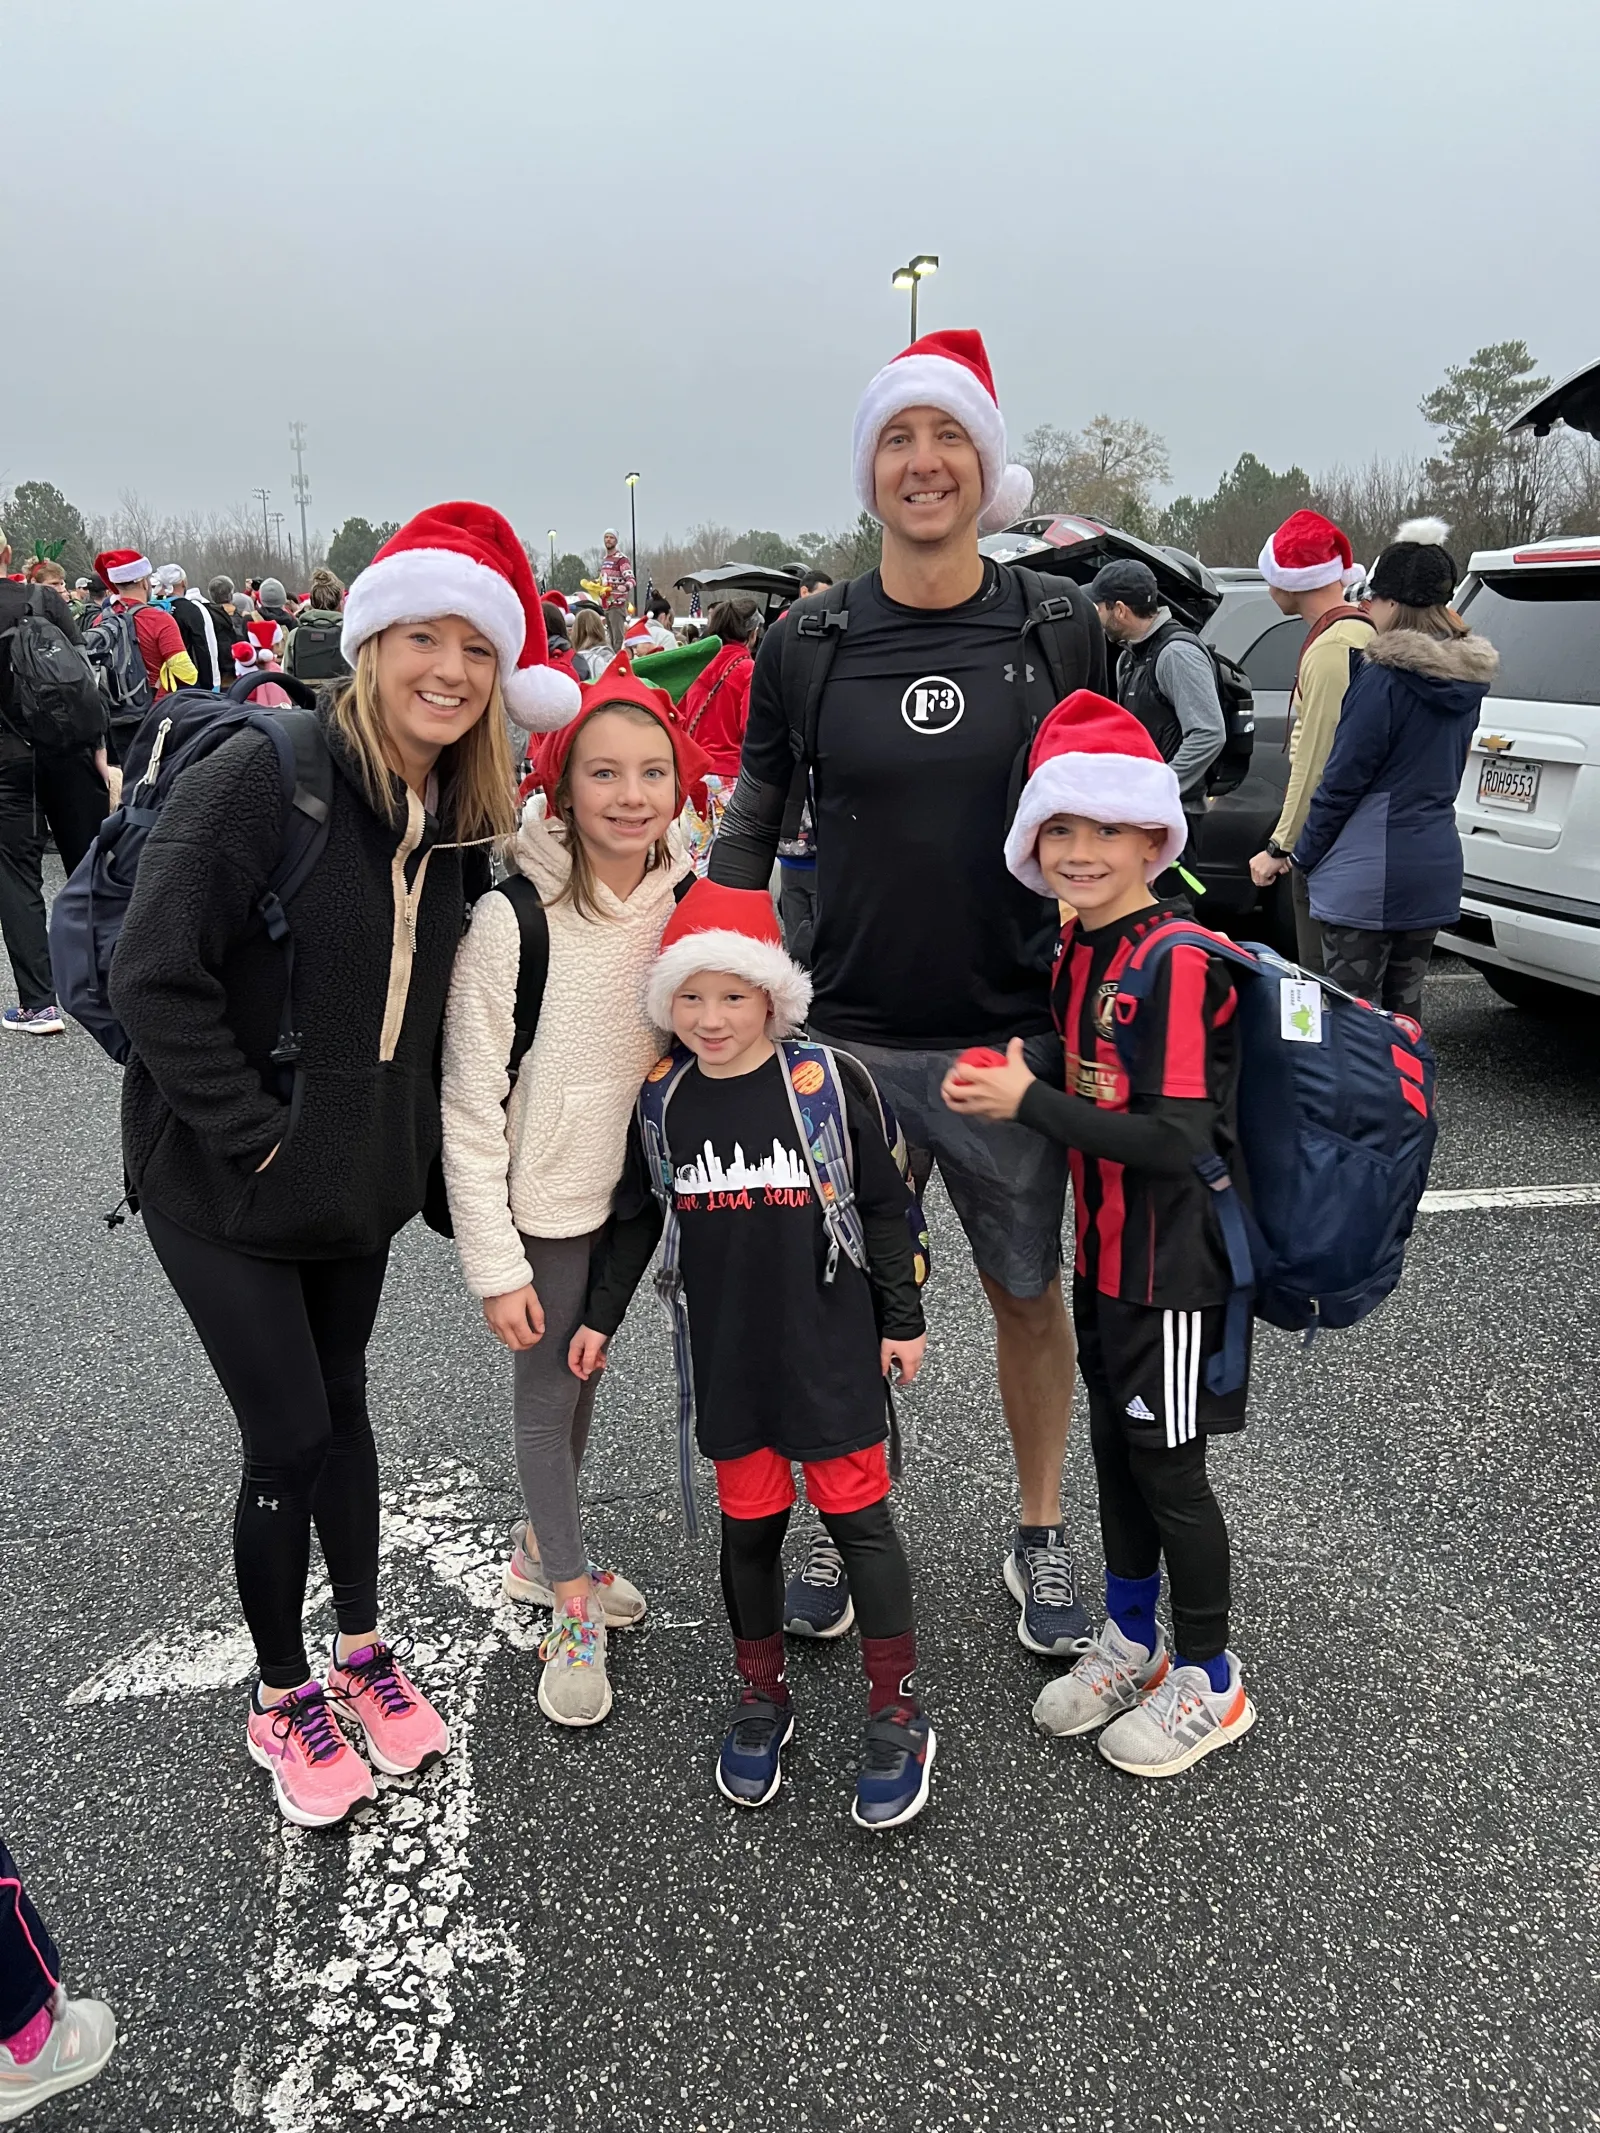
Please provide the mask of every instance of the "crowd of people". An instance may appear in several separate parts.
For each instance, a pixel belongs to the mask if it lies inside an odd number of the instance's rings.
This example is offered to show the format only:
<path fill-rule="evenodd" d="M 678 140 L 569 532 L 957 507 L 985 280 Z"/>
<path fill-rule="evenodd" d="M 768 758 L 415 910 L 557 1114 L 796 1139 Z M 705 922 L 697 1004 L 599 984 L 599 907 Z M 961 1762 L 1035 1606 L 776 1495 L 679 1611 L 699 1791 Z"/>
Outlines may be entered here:
<path fill-rule="evenodd" d="M 942 333 L 888 362 L 863 392 L 851 450 L 858 502 L 883 525 L 882 565 L 847 586 L 817 585 L 758 641 L 752 604 L 728 600 L 692 635 L 663 608 L 630 619 L 631 568 L 611 537 L 592 610 L 540 589 L 512 526 L 484 505 L 439 505 L 401 528 L 350 586 L 191 589 L 130 550 L 101 556 L 97 601 L 46 586 L 46 611 L 72 642 L 130 616 L 151 698 L 294 670 L 296 640 L 340 652 L 314 720 L 331 766 L 322 855 L 289 904 L 298 1045 L 282 1048 L 283 946 L 256 918 L 284 843 L 286 802 L 271 738 L 242 730 L 175 779 L 144 846 L 109 981 L 130 1054 L 121 1098 L 125 1169 L 153 1251 L 215 1369 L 243 1441 L 231 1536 L 240 1603 L 258 1657 L 243 1732 L 285 1818 L 325 1827 L 375 1795 L 373 1773 L 425 1769 L 451 1742 L 379 1594 L 379 1466 L 365 1368 L 393 1237 L 420 1211 L 448 1229 L 489 1333 L 511 1353 L 509 1434 L 524 1499 L 503 1567 L 506 1594 L 550 1611 L 537 1703 L 552 1724 L 596 1727 L 613 1707 L 608 1641 L 647 1618 L 650 1601 L 591 1529 L 579 1488 L 611 1340 L 655 1254 L 679 1371 L 680 1481 L 693 1516 L 692 1440 L 714 1469 L 736 1698 L 707 1761 L 722 1796 L 753 1811 L 775 1798 L 797 1720 L 785 1640 L 859 1634 L 866 1707 L 850 1815 L 873 1834 L 904 1827 L 927 1803 L 938 1740 L 918 1679 L 913 1568 L 894 1519 L 894 1387 L 914 1385 L 940 1316 L 924 1309 L 923 1189 L 937 1168 L 990 1309 L 1019 1510 L 1000 1568 L 1024 1646 L 1056 1664 L 1032 1717 L 1137 1778 L 1171 1778 L 1242 1739 L 1257 1717 L 1232 1635 L 1230 1533 L 1209 1474 L 1210 1439 L 1245 1426 L 1248 1375 L 1219 1373 L 1231 1266 L 1200 1159 L 1234 1156 L 1240 1098 L 1236 995 L 1228 964 L 1192 936 L 1165 958 L 1130 1065 L 1112 1038 L 1120 977 L 1185 903 L 1182 869 L 1224 731 L 1213 668 L 1125 564 L 1084 590 L 1062 580 L 1045 659 L 1023 581 L 978 546 L 1027 504 L 980 338 Z M 1454 570 L 1434 528 L 1406 528 L 1351 607 L 1349 546 L 1327 522 L 1296 513 L 1261 562 L 1279 604 L 1308 615 L 1291 790 L 1257 878 L 1295 869 L 1305 965 L 1414 1016 L 1431 930 L 1455 917 L 1462 873 L 1450 808 L 1494 655 L 1450 610 Z M 47 834 L 76 866 L 111 801 L 114 730 L 58 762 L 30 742 L 0 635 L 0 921 L 28 1030 L 57 1028 L 39 881 Z M 0 2113 L 102 2064 L 113 2032 L 97 2003 L 65 1999 L 54 1951 L 0 1851 Z M 1075 1375 L 1084 1381 L 1105 1568 L 1103 1592 L 1082 1588 L 1061 1490 Z M 334 1598 L 333 1645 L 314 1661 L 302 1623 L 315 1533 Z M 727 789 L 708 851 L 684 832 L 710 779 Z M 797 1466 L 814 1517 L 783 1577 Z M 28 606 L 28 585 L 0 583 L 0 633 Z M 1068 1183 L 1074 1204 L 1070 1298 L 1062 1289 Z"/>

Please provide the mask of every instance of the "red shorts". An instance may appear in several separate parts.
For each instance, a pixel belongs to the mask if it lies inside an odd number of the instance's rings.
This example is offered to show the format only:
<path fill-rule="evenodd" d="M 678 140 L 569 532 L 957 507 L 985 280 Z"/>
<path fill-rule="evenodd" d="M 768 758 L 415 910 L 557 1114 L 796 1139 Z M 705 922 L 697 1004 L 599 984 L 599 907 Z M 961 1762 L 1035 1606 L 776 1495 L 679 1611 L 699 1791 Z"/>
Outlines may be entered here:
<path fill-rule="evenodd" d="M 762 1519 L 790 1509 L 797 1500 L 791 1463 L 772 1450 L 764 1448 L 739 1458 L 714 1462 L 720 1509 L 731 1518 L 749 1520 Z M 802 1471 L 807 1499 L 819 1512 L 850 1513 L 884 1500 L 891 1488 L 885 1445 L 880 1444 L 818 1462 L 803 1462 Z"/>

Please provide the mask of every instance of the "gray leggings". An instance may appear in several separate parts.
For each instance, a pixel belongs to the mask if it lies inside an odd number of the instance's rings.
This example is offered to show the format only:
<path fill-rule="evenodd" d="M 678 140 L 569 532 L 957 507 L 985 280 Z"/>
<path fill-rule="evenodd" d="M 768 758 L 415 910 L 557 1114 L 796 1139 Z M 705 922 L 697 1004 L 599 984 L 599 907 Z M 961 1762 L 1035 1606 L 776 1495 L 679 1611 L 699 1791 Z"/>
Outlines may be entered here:
<path fill-rule="evenodd" d="M 585 1385 L 567 1367 L 570 1341 L 583 1321 L 594 1233 L 559 1239 L 522 1238 L 533 1284 L 544 1310 L 545 1332 L 538 1345 L 513 1354 L 515 1451 L 521 1487 L 546 1579 L 564 1580 L 582 1577 L 588 1561 L 576 1487 L 600 1379 L 598 1372 Z"/>

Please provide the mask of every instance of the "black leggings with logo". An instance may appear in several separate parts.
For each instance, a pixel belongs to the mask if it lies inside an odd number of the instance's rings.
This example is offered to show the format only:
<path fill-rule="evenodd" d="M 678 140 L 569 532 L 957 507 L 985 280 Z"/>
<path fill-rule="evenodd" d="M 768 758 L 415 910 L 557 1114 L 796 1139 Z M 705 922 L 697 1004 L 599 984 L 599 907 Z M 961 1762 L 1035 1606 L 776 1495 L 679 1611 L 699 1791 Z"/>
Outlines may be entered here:
<path fill-rule="evenodd" d="M 238 1421 L 245 1460 L 233 1527 L 235 1570 L 242 1609 L 255 1643 L 262 1684 L 270 1688 L 294 1688 L 311 1676 L 302 1627 L 313 1523 L 325 1558 L 339 1630 L 353 1636 L 376 1626 L 379 1510 L 378 1458 L 366 1404 L 366 1354 L 384 1284 L 388 1246 L 362 1258 L 293 1262 L 252 1256 L 185 1231 L 147 1204 L 142 1211 L 152 1246 L 201 1341 Z"/>

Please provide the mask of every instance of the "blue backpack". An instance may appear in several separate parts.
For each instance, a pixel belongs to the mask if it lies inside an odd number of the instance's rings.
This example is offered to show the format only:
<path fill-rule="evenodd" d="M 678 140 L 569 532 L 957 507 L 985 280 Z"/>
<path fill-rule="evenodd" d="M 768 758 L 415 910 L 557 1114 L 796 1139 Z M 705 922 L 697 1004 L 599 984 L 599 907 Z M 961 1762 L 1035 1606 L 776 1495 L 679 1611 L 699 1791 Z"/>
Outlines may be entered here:
<path fill-rule="evenodd" d="M 893 1112 L 866 1069 L 852 1055 L 809 1042 L 785 1039 L 777 1044 L 791 1116 L 799 1132 L 812 1187 L 829 1241 L 823 1281 L 834 1281 L 841 1253 L 865 1274 L 868 1268 L 866 1238 L 856 1201 L 844 1084 L 846 1080 L 878 1118 L 885 1140 L 911 1195 L 906 1213 L 919 1289 L 932 1270 L 927 1218 L 910 1183 L 908 1146 Z M 678 1433 L 680 1488 L 688 1533 L 699 1532 L 692 1483 L 693 1388 L 688 1317 L 680 1266 L 680 1235 L 666 1117 L 671 1098 L 695 1059 L 686 1048 L 676 1047 L 652 1069 L 641 1090 L 637 1111 L 650 1184 L 664 1215 L 664 1223 L 655 1286 L 671 1328 L 679 1398 Z M 898 1471 L 898 1441 L 891 1398 L 891 1471 Z"/>
<path fill-rule="evenodd" d="M 1396 1287 L 1428 1172 L 1436 1135 L 1434 1056 L 1415 1021 L 1377 1009 L 1258 945 L 1238 946 L 1194 924 L 1178 919 L 1157 927 L 1139 943 L 1121 977 L 1114 1009 L 1114 1039 L 1125 1069 L 1131 1067 L 1140 1039 L 1138 1011 L 1172 948 L 1192 943 L 1233 966 L 1238 1005 L 1238 1143 L 1249 1188 L 1248 1208 L 1216 1153 L 1197 1158 L 1194 1166 L 1215 1195 L 1232 1280 L 1223 1347 L 1206 1367 L 1209 1388 L 1223 1394 L 1243 1384 L 1246 1362 L 1244 1336 L 1249 1311 L 1274 1325 L 1313 1337 L 1319 1326 L 1351 1326 L 1377 1307 Z"/>
<path fill-rule="evenodd" d="M 94 842 L 54 902 L 49 923 L 50 956 L 57 999 L 118 1064 L 126 1064 L 133 1046 L 108 1002 L 109 975 L 145 844 L 182 772 L 243 730 L 264 734 L 276 749 L 284 802 L 284 843 L 281 857 L 257 903 L 257 913 L 270 937 L 284 946 L 286 973 L 278 1042 L 270 1057 L 282 1071 L 285 1101 L 295 1098 L 300 1045 L 293 1009 L 293 941 L 284 909 L 306 880 L 326 845 L 333 797 L 333 766 L 310 688 L 279 672 L 246 674 L 223 698 L 200 689 L 180 690 L 164 700 L 129 749 L 123 802 L 100 826 Z M 296 708 L 273 710 L 250 706 L 248 696 L 268 682 L 294 697 Z"/>

